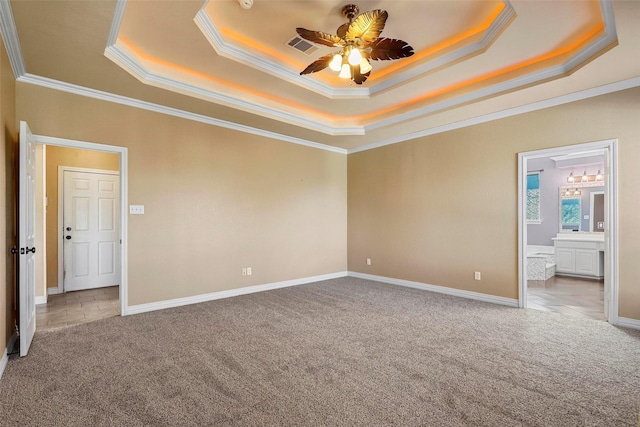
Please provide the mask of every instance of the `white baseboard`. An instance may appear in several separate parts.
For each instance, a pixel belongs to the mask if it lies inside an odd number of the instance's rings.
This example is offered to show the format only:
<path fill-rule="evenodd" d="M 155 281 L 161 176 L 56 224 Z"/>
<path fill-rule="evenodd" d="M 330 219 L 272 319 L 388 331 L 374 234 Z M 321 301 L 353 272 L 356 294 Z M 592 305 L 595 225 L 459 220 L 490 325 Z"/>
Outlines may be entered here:
<path fill-rule="evenodd" d="M 49 287 L 51 288 L 47 288 L 47 294 L 50 295 L 55 295 L 61 293 L 58 287 Z"/>
<path fill-rule="evenodd" d="M 513 307 L 518 307 L 518 300 L 504 297 L 495 296 L 487 294 L 434 285 L 380 276 L 350 271 L 347 274 L 352 277 L 376 281 L 391 284 L 414 288 L 444 294 L 470 299 Z"/>
<path fill-rule="evenodd" d="M 35 303 L 36 305 L 40 305 L 48 303 L 47 302 L 47 295 L 42 295 L 44 296 L 36 296 Z"/>
<path fill-rule="evenodd" d="M 299 285 L 348 276 L 347 271 L 332 273 L 328 274 L 265 284 L 246 287 L 216 292 L 200 295 L 150 303 L 128 306 L 122 315 L 130 315 L 193 304 L 231 297 L 270 290 Z"/>
<path fill-rule="evenodd" d="M 4 352 L 3 353 L 2 358 L 0 358 L 0 380 L 6 367 L 8 362 L 8 353 L 13 349 L 16 339 L 16 335 L 14 332 L 10 338 L 6 348 Z"/>
<path fill-rule="evenodd" d="M 616 323 L 615 322 L 615 326 L 627 327 L 628 328 L 636 329 L 640 330 L 640 320 L 622 317 L 618 317 L 618 319 Z"/>

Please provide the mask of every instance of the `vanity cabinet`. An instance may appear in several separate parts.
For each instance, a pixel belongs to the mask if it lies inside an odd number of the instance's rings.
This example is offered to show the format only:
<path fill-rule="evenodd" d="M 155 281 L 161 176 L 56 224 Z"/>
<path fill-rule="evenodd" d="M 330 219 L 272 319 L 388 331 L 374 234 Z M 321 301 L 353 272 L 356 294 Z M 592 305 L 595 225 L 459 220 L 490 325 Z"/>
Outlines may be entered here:
<path fill-rule="evenodd" d="M 602 238 L 592 241 L 582 238 L 571 239 L 558 237 L 554 239 L 556 263 L 556 273 L 594 278 L 602 278 L 604 274 L 604 258 L 602 250 L 603 244 Z"/>

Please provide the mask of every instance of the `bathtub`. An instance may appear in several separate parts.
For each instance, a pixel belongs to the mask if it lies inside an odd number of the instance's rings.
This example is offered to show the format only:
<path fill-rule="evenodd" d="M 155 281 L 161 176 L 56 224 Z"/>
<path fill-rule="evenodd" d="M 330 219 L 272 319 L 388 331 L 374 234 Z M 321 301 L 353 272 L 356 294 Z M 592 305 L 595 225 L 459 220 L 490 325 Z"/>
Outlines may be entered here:
<path fill-rule="evenodd" d="M 553 246 L 527 245 L 527 280 L 547 280 L 555 275 L 555 251 Z"/>

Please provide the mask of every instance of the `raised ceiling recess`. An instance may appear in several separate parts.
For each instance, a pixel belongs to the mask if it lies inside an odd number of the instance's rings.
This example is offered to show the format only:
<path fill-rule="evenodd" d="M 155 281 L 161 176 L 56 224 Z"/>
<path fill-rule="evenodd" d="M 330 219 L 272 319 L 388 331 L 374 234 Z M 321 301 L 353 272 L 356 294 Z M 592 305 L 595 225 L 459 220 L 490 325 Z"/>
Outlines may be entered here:
<path fill-rule="evenodd" d="M 105 52 L 108 57 L 143 83 L 330 135 L 358 135 L 425 117 L 432 114 L 569 75 L 615 45 L 617 40 L 610 3 L 605 1 L 540 2 L 495 0 L 481 0 L 469 2 L 421 1 L 363 1 L 358 3 L 361 10 L 386 9 L 391 17 L 386 23 L 385 32 L 394 38 L 409 41 L 416 54 L 400 61 L 376 61 L 374 70 L 364 85 L 356 85 L 332 72 L 320 72 L 303 76 L 299 74 L 309 63 L 331 53 L 335 48 L 320 46 L 310 55 L 288 45 L 294 28 L 334 29 L 345 23 L 341 11 L 348 2 L 326 1 L 287 1 L 285 14 L 281 2 L 255 0 L 250 10 L 242 8 L 237 0 L 204 2 L 197 11 L 187 2 L 119 2 L 112 27 L 113 32 Z"/>

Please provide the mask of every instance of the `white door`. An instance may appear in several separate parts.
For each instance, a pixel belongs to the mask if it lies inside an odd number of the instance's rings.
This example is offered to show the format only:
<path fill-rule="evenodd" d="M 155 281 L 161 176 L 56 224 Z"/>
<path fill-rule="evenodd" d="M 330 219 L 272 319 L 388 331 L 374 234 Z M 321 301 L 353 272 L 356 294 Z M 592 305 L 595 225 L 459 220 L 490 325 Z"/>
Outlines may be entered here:
<path fill-rule="evenodd" d="M 35 140 L 26 122 L 20 121 L 19 173 L 19 296 L 19 322 L 20 344 L 20 356 L 25 356 L 28 351 L 36 329 L 35 300 L 36 286 L 35 279 L 36 273 L 35 244 Z"/>
<path fill-rule="evenodd" d="M 116 174 L 64 171 L 63 176 L 63 240 L 63 263 L 64 267 L 63 280 L 65 292 L 79 290 L 119 285 L 120 272 L 119 209 L 119 176 Z"/>

